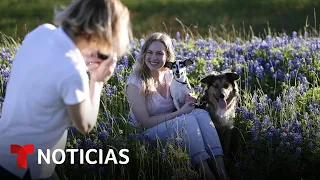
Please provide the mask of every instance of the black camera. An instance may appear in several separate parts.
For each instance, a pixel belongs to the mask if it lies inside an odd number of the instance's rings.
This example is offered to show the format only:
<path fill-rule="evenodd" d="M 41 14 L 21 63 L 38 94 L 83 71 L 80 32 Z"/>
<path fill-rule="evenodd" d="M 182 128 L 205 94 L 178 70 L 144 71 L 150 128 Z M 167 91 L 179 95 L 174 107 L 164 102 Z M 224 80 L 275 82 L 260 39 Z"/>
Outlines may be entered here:
<path fill-rule="evenodd" d="M 103 53 L 98 52 L 97 55 L 98 58 L 102 60 L 105 60 L 109 58 L 109 55 L 101 54 Z"/>

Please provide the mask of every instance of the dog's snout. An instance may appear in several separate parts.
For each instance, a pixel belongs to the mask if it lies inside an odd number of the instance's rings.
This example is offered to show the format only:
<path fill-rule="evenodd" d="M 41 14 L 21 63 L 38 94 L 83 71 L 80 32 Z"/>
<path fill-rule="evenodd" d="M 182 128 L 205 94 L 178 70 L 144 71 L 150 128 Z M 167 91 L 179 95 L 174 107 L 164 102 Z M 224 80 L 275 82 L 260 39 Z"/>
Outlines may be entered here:
<path fill-rule="evenodd" d="M 224 99 L 225 96 L 221 93 L 220 92 L 219 98 Z"/>

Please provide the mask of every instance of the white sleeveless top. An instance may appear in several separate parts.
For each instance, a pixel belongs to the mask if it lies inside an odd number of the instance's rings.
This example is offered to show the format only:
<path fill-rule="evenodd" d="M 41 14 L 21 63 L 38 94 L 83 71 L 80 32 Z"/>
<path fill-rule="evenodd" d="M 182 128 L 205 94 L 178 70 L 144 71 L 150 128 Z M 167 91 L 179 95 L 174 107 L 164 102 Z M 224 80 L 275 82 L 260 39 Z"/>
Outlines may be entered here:
<path fill-rule="evenodd" d="M 167 90 L 166 99 L 162 96 L 156 91 L 153 92 L 150 98 L 148 98 L 148 102 L 147 103 L 148 109 L 150 116 L 160 115 L 169 113 L 174 111 L 175 107 L 170 93 L 170 87 L 173 77 L 172 73 L 168 69 L 165 73 L 165 81 Z M 129 76 L 126 82 L 126 86 L 129 84 L 133 84 L 137 86 L 138 88 L 142 88 L 142 81 L 137 77 L 133 74 Z M 129 119 L 129 123 L 135 127 L 140 128 L 142 128 L 140 124 L 135 117 L 132 111 L 133 110 L 130 110 Z"/>

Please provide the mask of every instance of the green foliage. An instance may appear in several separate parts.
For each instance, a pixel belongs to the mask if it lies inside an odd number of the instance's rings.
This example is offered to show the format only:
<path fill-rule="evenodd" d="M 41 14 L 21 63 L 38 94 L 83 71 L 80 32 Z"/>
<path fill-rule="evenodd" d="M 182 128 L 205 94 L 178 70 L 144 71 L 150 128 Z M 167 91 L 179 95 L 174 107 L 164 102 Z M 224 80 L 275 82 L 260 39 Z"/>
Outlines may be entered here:
<path fill-rule="evenodd" d="M 283 34 L 279 36 L 270 35 L 263 39 L 252 36 L 248 39 L 235 38 L 231 41 L 220 39 L 202 38 L 198 39 L 189 34 L 190 39 L 182 37 L 174 40 L 176 53 L 178 58 L 194 58 L 194 68 L 187 73 L 191 83 L 196 86 L 204 88 L 199 80 L 213 71 L 225 66 L 235 71 L 241 69 L 241 78 L 238 82 L 240 87 L 240 97 L 235 119 L 235 125 L 245 143 L 244 149 L 239 149 L 232 159 L 226 158 L 228 173 L 233 177 L 244 179 L 252 178 L 261 179 L 317 179 L 320 175 L 318 170 L 320 166 L 320 116 L 319 109 L 320 99 L 319 76 L 319 50 L 310 45 L 319 43 L 318 39 L 299 34 L 294 38 L 290 38 Z M 102 166 L 94 166 L 87 164 L 70 165 L 67 160 L 65 164 L 57 166 L 59 174 L 63 175 L 62 179 L 199 179 L 200 175 L 190 163 L 185 147 L 179 145 L 180 139 L 172 139 L 167 144 L 155 143 L 144 137 L 140 130 L 133 128 L 129 123 L 128 113 L 130 109 L 124 93 L 126 77 L 132 72 L 132 66 L 140 47 L 140 43 L 136 38 L 133 44 L 132 54 L 119 60 L 114 76 L 105 85 L 101 98 L 101 107 L 97 125 L 91 134 L 83 135 L 76 131 L 74 126 L 70 126 L 67 148 L 80 148 L 86 150 L 90 148 L 102 149 L 106 151 L 112 149 L 116 152 L 125 148 L 129 150 L 130 161 L 128 165 L 123 165 L 111 163 Z M 4 98 L 13 58 L 19 45 L 10 38 L 3 36 L 4 41 L 0 48 L 0 58 L 1 66 L 0 81 L 1 85 L 0 94 L 2 103 Z M 260 77 L 257 67 L 262 67 L 264 75 Z M 273 63 L 273 72 L 267 63 Z M 279 78 L 275 78 L 277 70 L 280 73 Z M 201 92 L 197 90 L 197 95 L 201 97 Z M 286 79 L 281 74 L 290 77 Z M 297 73 L 291 75 L 292 71 Z"/>
<path fill-rule="evenodd" d="M 313 0 L 279 0 L 265 1 L 243 0 L 187 0 L 182 1 L 178 0 L 123 0 L 123 3 L 128 6 L 131 13 L 134 35 L 137 37 L 143 37 L 153 31 L 165 31 L 172 35 L 181 30 L 181 27 L 188 29 L 196 35 L 210 35 L 227 39 L 232 36 L 245 39 L 247 35 L 251 33 L 253 28 L 255 35 L 265 35 L 268 31 L 281 32 L 284 30 L 288 32 L 298 31 L 304 26 L 308 29 L 313 26 L 316 32 L 320 24 L 315 20 L 319 19 L 319 14 L 315 14 L 315 8 L 319 7 L 319 1 Z M 0 10 L 2 13 L 0 24 L 1 29 L 4 33 L 16 38 L 22 38 L 27 33 L 43 22 L 53 22 L 54 8 L 66 5 L 73 0 L 31 0 L 27 1 L 15 0 L 2 0 L 0 3 Z M 185 25 L 181 25 L 178 19 Z M 232 31 L 232 34 L 227 32 Z"/>

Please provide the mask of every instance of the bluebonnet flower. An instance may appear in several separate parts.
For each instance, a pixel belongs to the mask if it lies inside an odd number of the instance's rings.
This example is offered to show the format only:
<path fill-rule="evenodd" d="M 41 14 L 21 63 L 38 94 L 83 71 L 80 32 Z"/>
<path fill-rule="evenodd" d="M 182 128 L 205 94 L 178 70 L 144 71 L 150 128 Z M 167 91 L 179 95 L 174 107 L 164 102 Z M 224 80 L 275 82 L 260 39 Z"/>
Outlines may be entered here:
<path fill-rule="evenodd" d="M 268 116 L 264 116 L 263 119 L 263 123 L 264 127 L 268 128 L 271 124 L 270 117 Z"/>
<path fill-rule="evenodd" d="M 293 103 L 296 99 L 296 91 L 295 87 L 291 87 L 290 86 L 289 91 L 286 92 L 283 98 L 284 101 L 288 103 Z"/>
<path fill-rule="evenodd" d="M 239 113 L 242 115 L 243 119 L 249 119 L 249 114 L 248 109 L 244 106 L 243 106 L 239 108 Z"/>
<path fill-rule="evenodd" d="M 222 71 L 227 69 L 231 69 L 231 67 L 227 64 L 225 63 L 222 67 L 221 69 Z"/>
<path fill-rule="evenodd" d="M 309 104 L 308 107 L 309 111 L 313 114 L 316 115 L 320 114 L 319 107 L 317 103 L 311 103 L 313 104 Z"/>
<path fill-rule="evenodd" d="M 274 103 L 274 107 L 277 112 L 279 112 L 281 110 L 282 106 L 282 105 L 281 101 L 279 97 L 277 97 L 275 102 Z"/>
<path fill-rule="evenodd" d="M 300 144 L 301 143 L 303 138 L 301 134 L 299 133 L 298 133 L 294 135 L 294 139 L 293 143 L 296 145 Z"/>
<path fill-rule="evenodd" d="M 265 140 L 269 141 L 270 140 L 273 138 L 273 134 L 270 132 L 265 132 L 264 135 Z"/>
<path fill-rule="evenodd" d="M 190 37 L 191 36 L 187 33 L 185 36 L 185 43 L 189 43 Z"/>
<path fill-rule="evenodd" d="M 121 74 L 117 73 L 116 76 L 119 83 L 123 81 L 123 76 Z"/>
<path fill-rule="evenodd" d="M 211 73 L 213 70 L 213 64 L 209 62 L 207 62 L 206 65 L 206 72 L 207 74 L 211 74 Z"/>
<path fill-rule="evenodd" d="M 91 139 L 87 139 L 86 141 L 86 145 L 90 148 L 94 147 L 95 144 L 94 143 Z"/>
<path fill-rule="evenodd" d="M 122 64 L 124 68 L 130 68 L 128 67 L 129 65 L 129 59 L 127 55 L 126 55 L 123 57 Z"/>
<path fill-rule="evenodd" d="M 237 74 L 242 75 L 242 71 L 241 67 L 237 66 L 235 66 L 235 70 Z"/>
<path fill-rule="evenodd" d="M 115 86 L 111 86 L 110 84 L 106 84 L 108 85 L 105 85 L 106 96 L 109 97 L 110 97 L 117 91 L 117 87 Z"/>
<path fill-rule="evenodd" d="M 262 124 L 260 120 L 256 118 L 253 120 L 253 122 L 254 124 L 257 129 L 261 129 L 262 128 Z"/>
<path fill-rule="evenodd" d="M 252 112 L 251 109 L 248 113 L 248 118 L 252 120 L 255 118 L 254 112 Z"/>
<path fill-rule="evenodd" d="M 75 148 L 80 148 L 80 147 L 82 144 L 82 140 L 81 139 L 77 139 L 76 142 L 75 146 L 77 147 Z"/>
<path fill-rule="evenodd" d="M 106 139 L 109 135 L 109 131 L 105 130 L 100 131 L 102 132 L 98 132 L 98 136 L 101 141 L 105 141 Z"/>
<path fill-rule="evenodd" d="M 98 127 L 97 129 L 100 133 L 102 130 L 106 130 L 110 131 L 112 129 L 110 125 L 103 121 L 101 121 L 98 123 Z"/>
<path fill-rule="evenodd" d="M 292 38 L 297 38 L 297 33 L 298 32 L 294 31 L 292 33 Z"/>
<path fill-rule="evenodd" d="M 76 127 L 73 125 L 69 128 L 71 133 L 73 134 L 77 132 Z"/>
<path fill-rule="evenodd" d="M 216 67 L 216 71 L 221 71 L 221 69 L 220 65 L 217 65 Z"/>
<path fill-rule="evenodd" d="M 140 54 L 139 53 L 138 51 L 133 51 L 133 55 L 132 53 L 134 59 L 138 59 Z"/>
<path fill-rule="evenodd" d="M 255 104 L 256 106 L 256 110 L 258 114 L 260 114 L 264 112 L 264 107 L 262 103 L 259 102 Z"/>
<path fill-rule="evenodd" d="M 282 61 L 284 60 L 284 57 L 282 52 L 278 49 L 276 52 L 276 58 Z"/>
<path fill-rule="evenodd" d="M 197 65 L 194 64 L 190 65 L 187 69 L 188 74 L 189 73 L 193 72 L 196 68 L 196 66 Z"/>
<path fill-rule="evenodd" d="M 227 42 L 224 40 L 223 40 L 220 45 L 221 48 L 224 49 L 227 47 Z"/>
<path fill-rule="evenodd" d="M 283 72 L 281 70 L 277 70 L 275 76 L 276 79 L 281 81 L 284 80 L 284 76 L 285 77 Z"/>
<path fill-rule="evenodd" d="M 11 60 L 11 52 L 9 48 L 3 48 L 1 52 L 0 50 L 0 58 L 4 60 Z"/>
<path fill-rule="evenodd" d="M 302 130 L 302 126 L 300 122 L 293 122 L 291 127 L 290 128 L 291 131 L 296 133 L 300 133 Z"/>
<path fill-rule="evenodd" d="M 289 138 L 287 133 L 286 132 L 282 132 L 280 135 L 280 137 L 284 142 L 288 141 Z"/>
<path fill-rule="evenodd" d="M 279 133 L 278 129 L 277 129 L 273 126 L 271 126 L 269 130 L 269 132 L 273 134 L 273 137 L 279 137 Z"/>
<path fill-rule="evenodd" d="M 201 95 L 203 92 L 203 87 L 202 89 L 201 85 L 196 85 L 194 88 L 195 91 L 200 93 Z"/>
<path fill-rule="evenodd" d="M 302 84 L 297 87 L 299 88 L 298 91 L 299 95 L 301 95 L 307 91 L 307 85 L 306 84 Z"/>
<path fill-rule="evenodd" d="M 179 30 L 176 34 L 176 39 L 179 40 L 180 38 L 180 34 Z"/>

